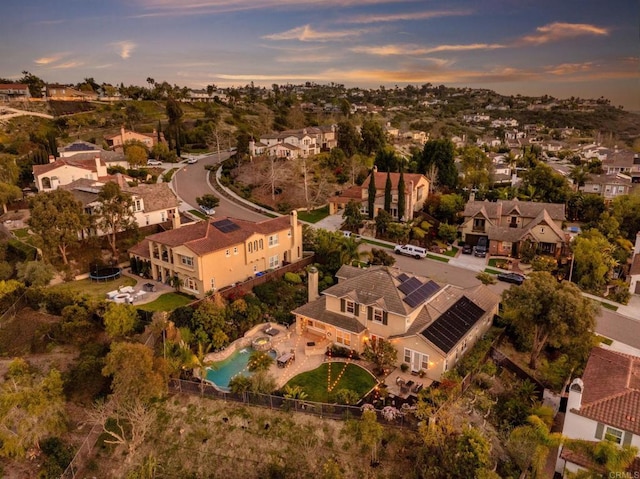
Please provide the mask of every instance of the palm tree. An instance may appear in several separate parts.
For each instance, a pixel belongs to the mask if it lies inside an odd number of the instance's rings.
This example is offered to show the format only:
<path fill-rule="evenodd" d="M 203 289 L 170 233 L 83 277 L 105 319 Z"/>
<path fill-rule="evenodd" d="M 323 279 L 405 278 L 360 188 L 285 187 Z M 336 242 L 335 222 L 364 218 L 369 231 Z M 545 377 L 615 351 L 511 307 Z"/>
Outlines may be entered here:
<path fill-rule="evenodd" d="M 206 360 L 206 357 L 212 347 L 210 343 L 206 345 L 201 341 L 199 341 L 197 347 L 196 353 L 192 353 L 191 361 L 191 365 L 194 370 L 197 370 L 200 376 L 201 386 L 201 393 L 203 396 L 206 376 L 207 372 L 207 368 L 213 364 L 213 361 Z"/>
<path fill-rule="evenodd" d="M 339 249 L 340 264 L 351 264 L 355 260 L 359 260 L 364 257 L 369 256 L 367 252 L 358 251 L 359 247 L 364 243 L 362 240 L 358 240 L 351 237 L 344 237 L 340 244 Z"/>
<path fill-rule="evenodd" d="M 288 399 L 300 400 L 304 400 L 309 396 L 299 385 L 293 386 L 286 385 L 283 390 L 284 397 Z"/>

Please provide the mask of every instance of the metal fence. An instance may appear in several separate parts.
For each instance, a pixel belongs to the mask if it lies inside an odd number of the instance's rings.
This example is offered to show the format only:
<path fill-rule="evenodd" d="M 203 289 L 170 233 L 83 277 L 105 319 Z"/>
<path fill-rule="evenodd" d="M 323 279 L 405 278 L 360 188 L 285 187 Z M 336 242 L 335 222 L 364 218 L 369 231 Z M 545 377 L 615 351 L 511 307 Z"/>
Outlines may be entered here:
<path fill-rule="evenodd" d="M 103 430 L 102 424 L 95 424 L 83 442 L 73 458 L 61 476 L 61 479 L 75 479 L 91 456 L 98 440 Z"/>
<path fill-rule="evenodd" d="M 276 410 L 289 412 L 291 411 L 309 414 L 324 418 L 343 420 L 362 417 L 363 408 L 359 406 L 333 404 L 286 398 L 281 396 L 248 392 L 237 394 L 222 391 L 209 384 L 177 379 L 170 379 L 169 384 L 170 392 L 198 395 L 205 397 L 230 401 Z M 382 410 L 375 409 L 378 420 L 382 424 L 411 429 L 417 429 L 418 421 L 414 414 L 401 410 L 394 420 L 386 420 Z"/>

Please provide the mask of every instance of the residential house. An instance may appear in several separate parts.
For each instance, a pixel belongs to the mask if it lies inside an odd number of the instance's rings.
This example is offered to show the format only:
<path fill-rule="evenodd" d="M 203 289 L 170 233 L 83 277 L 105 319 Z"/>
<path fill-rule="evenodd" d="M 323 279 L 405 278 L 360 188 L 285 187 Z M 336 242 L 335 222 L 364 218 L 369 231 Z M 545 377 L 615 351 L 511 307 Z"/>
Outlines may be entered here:
<path fill-rule="evenodd" d="M 87 92 L 79 90 L 71 86 L 56 84 L 48 84 L 46 87 L 46 96 L 48 100 L 67 101 L 89 101 L 98 99 L 98 94 L 93 92 Z"/>
<path fill-rule="evenodd" d="M 59 149 L 60 158 L 56 159 L 52 156 L 49 157 L 49 163 L 45 165 L 36 165 L 32 167 L 36 188 L 40 191 L 49 191 L 57 189 L 60 185 L 66 185 L 81 178 L 99 181 L 108 181 L 113 178 L 109 176 L 107 171 L 108 167 L 121 166 L 128 169 L 128 163 L 122 153 L 107 151 L 92 143 L 81 140 L 77 140 Z"/>
<path fill-rule="evenodd" d="M 632 184 L 631 177 L 620 173 L 615 174 L 590 175 L 588 179 L 585 181 L 584 186 L 580 186 L 578 189 L 585 193 L 597 194 L 605 199 L 605 202 L 609 202 L 618 196 L 627 195 L 630 191 Z"/>
<path fill-rule="evenodd" d="M 129 250 L 130 257 L 149 262 L 151 278 L 168 284 L 174 278 L 180 279 L 180 289 L 187 293 L 202 298 L 207 291 L 215 291 L 246 280 L 266 271 L 302 259 L 302 225 L 297 219 L 297 214 L 294 210 L 289 216 L 283 216 L 255 223 L 248 221 L 232 218 L 211 219 L 149 236 L 140 243 Z"/>
<path fill-rule="evenodd" d="M 120 174 L 115 174 L 113 179 L 120 187 L 122 191 L 132 196 L 134 220 L 138 227 L 161 225 L 169 229 L 180 228 L 179 200 L 167 183 L 143 184 L 135 186 L 128 186 L 127 178 Z M 98 196 L 106 182 L 89 179 L 80 179 L 60 187 L 71 192 L 77 200 L 81 202 L 85 210 L 90 215 L 94 215 L 99 204 Z M 86 233 L 91 236 L 103 236 L 104 232 L 94 229 Z"/>
<path fill-rule="evenodd" d="M 566 235 L 562 230 L 562 224 L 566 217 L 564 204 L 540 203 L 515 200 L 500 200 L 496 202 L 482 201 L 475 201 L 471 199 L 466 205 L 463 214 L 464 220 L 460 228 L 463 242 L 475 245 L 481 236 L 487 238 L 489 245 L 489 253 L 493 255 L 501 255 L 518 257 L 521 249 L 525 242 L 530 242 L 540 253 L 558 256 L 562 253 L 567 243 Z"/>
<path fill-rule="evenodd" d="M 28 101 L 31 97 L 28 85 L 24 84 L 0 84 L 0 101 Z"/>
<path fill-rule="evenodd" d="M 439 381 L 443 373 L 454 367 L 456 363 L 490 327 L 494 316 L 498 312 L 499 296 L 483 285 L 465 289 L 446 284 L 440 284 L 428 278 L 405 273 L 395 267 L 375 266 L 364 269 L 343 265 L 337 273 L 338 283 L 323 291 L 321 297 L 317 291 L 317 272 L 311 271 L 309 281 L 309 302 L 293 311 L 298 333 L 306 333 L 328 339 L 330 343 L 362 353 L 367 344 L 375 347 L 379 341 L 389 341 L 398 351 L 396 366 L 406 363 L 410 371 L 423 374 L 429 379 Z"/>
<path fill-rule="evenodd" d="M 603 440 L 608 440 L 621 445 L 629 445 L 640 447 L 640 358 L 608 349 L 597 347 L 592 350 L 582 377 L 574 379 L 570 386 L 562 434 L 569 438 L 597 442 Z M 600 472 L 597 467 L 583 455 L 565 448 L 560 449 L 555 471 L 562 473 L 590 469 Z M 640 473 L 640 460 L 636 459 L 632 467 Z M 637 477 L 637 476 L 621 473 L 620 477 Z"/>
<path fill-rule="evenodd" d="M 430 182 L 424 175 L 404 173 L 405 187 L 405 199 L 406 211 L 400 214 L 400 218 L 404 217 L 407 221 L 413 219 L 414 213 L 422 209 L 429 193 Z M 329 198 L 329 208 L 330 214 L 335 214 L 352 200 L 359 203 L 363 214 L 368 215 L 368 189 L 371 178 L 371 173 L 361 186 L 355 185 L 336 196 Z M 379 172 L 374 168 L 376 192 L 373 217 L 377 216 L 378 211 L 384 208 L 384 200 L 387 172 Z M 393 218 L 398 219 L 398 186 L 400 173 L 390 173 L 392 199 L 390 212 Z"/>
<path fill-rule="evenodd" d="M 640 155 L 628 150 L 616 150 L 609 153 L 608 158 L 602 162 L 602 167 L 607 174 L 623 173 L 631 178 L 632 183 L 640 183 Z"/>
<path fill-rule="evenodd" d="M 155 128 L 151 134 L 139 133 L 132 131 L 126 130 L 123 126 L 118 134 L 104 137 L 108 145 L 113 151 L 123 152 L 123 147 L 126 142 L 131 141 L 138 141 L 142 143 L 150 150 L 158 143 L 158 135 Z"/>
<path fill-rule="evenodd" d="M 107 167 L 104 161 L 96 156 L 89 158 L 60 158 L 45 165 L 33 165 L 32 168 L 36 187 L 38 191 L 51 191 L 56 189 L 60 186 L 67 185 L 76 180 L 83 178 L 98 181 L 108 181 L 109 177 L 107 171 Z"/>
<path fill-rule="evenodd" d="M 329 151 L 337 146 L 337 141 L 336 130 L 334 126 L 324 126 L 320 127 L 310 127 L 299 130 L 284 131 L 279 133 L 262 135 L 258 141 L 251 140 L 249 146 L 249 151 L 252 156 L 257 156 L 264 155 L 295 159 L 296 158 L 306 158 L 324 151 Z"/>

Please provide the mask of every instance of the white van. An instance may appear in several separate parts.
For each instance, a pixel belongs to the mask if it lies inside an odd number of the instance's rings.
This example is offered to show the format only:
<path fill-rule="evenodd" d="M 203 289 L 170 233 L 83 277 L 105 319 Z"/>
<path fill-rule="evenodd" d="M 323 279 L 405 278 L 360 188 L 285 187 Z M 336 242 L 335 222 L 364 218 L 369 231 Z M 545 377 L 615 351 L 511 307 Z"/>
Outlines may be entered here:
<path fill-rule="evenodd" d="M 421 247 L 408 244 L 404 245 L 396 245 L 393 251 L 397 254 L 402 254 L 413 257 L 417 259 L 425 258 L 427 255 L 427 250 Z"/>

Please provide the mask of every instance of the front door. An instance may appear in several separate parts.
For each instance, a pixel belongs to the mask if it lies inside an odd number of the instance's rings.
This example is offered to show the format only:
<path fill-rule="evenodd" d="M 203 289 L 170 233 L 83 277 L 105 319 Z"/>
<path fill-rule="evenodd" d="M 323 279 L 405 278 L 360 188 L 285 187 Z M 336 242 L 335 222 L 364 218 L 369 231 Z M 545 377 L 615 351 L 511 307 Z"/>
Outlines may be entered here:
<path fill-rule="evenodd" d="M 411 366 L 411 370 L 414 371 L 420 371 L 421 367 L 421 356 L 419 352 L 414 351 L 412 357 Z"/>

